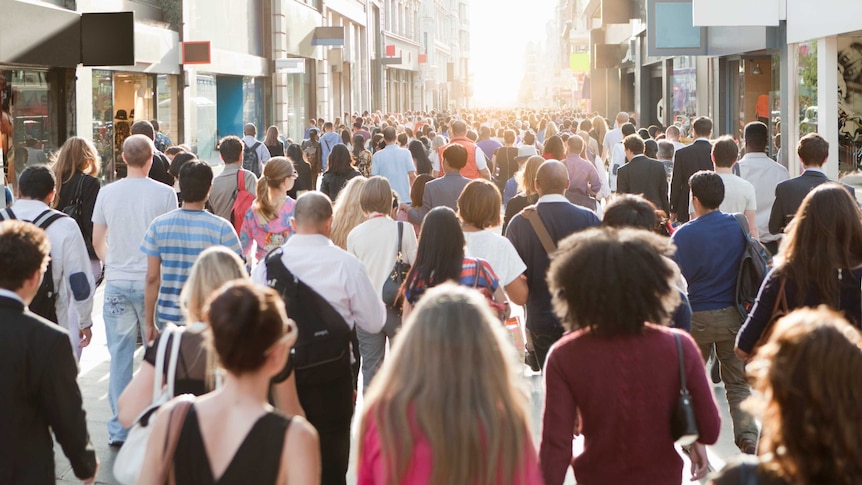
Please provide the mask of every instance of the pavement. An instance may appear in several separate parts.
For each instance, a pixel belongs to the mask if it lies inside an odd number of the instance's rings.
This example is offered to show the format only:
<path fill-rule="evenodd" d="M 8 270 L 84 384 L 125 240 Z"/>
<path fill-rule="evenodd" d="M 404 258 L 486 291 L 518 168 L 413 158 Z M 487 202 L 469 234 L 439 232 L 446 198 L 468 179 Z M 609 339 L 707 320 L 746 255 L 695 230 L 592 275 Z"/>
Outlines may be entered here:
<path fill-rule="evenodd" d="M 114 461 L 117 451 L 107 445 L 107 431 L 106 424 L 111 416 L 107 395 L 110 356 L 107 349 L 101 309 L 103 298 L 103 288 L 98 288 L 96 296 L 96 303 L 93 315 L 93 341 L 83 352 L 80 363 L 79 384 L 84 400 L 84 405 L 87 415 L 88 428 L 100 462 L 96 483 L 101 484 L 115 484 L 112 471 Z M 717 470 L 722 468 L 727 458 L 740 454 L 734 443 L 723 387 L 719 384 L 713 388 L 722 418 L 722 427 L 718 442 L 708 448 L 712 468 Z M 531 404 L 530 412 L 533 436 L 537 446 L 541 425 L 541 414 L 544 397 L 542 377 L 524 367 L 524 383 L 529 392 Z M 59 446 L 55 445 L 55 465 L 58 484 L 70 484 L 81 483 L 75 477 L 68 462 Z M 356 454 L 351 453 L 351 468 L 348 473 L 348 484 L 356 483 L 355 472 Z M 689 483 L 688 478 L 689 463 L 686 459 L 682 483 Z M 582 437 L 574 441 L 573 448 L 576 452 L 583 447 Z M 140 347 L 136 353 L 136 362 L 140 363 L 144 351 Z M 575 484 L 570 470 L 565 484 Z M 357 415 L 362 411 L 361 399 L 357 406 Z M 354 426 L 354 447 L 357 440 L 355 434 L 359 426 Z"/>

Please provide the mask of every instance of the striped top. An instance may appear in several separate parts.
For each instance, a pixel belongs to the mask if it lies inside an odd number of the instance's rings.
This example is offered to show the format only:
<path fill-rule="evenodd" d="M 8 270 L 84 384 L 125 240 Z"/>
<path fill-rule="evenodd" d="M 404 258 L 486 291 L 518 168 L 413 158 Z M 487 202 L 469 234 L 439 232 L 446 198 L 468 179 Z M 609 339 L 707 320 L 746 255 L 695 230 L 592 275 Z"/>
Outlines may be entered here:
<path fill-rule="evenodd" d="M 500 284 L 497 276 L 488 262 L 480 258 L 472 258 L 464 257 L 462 263 L 462 267 L 460 277 L 458 283 L 463 286 L 480 288 L 487 288 L 492 294 Z M 426 281 L 421 280 L 419 281 L 409 282 L 404 292 L 404 296 L 411 304 L 415 304 L 429 287 Z"/>
<path fill-rule="evenodd" d="M 182 324 L 183 319 L 179 295 L 187 279 L 192 266 L 200 253 L 211 246 L 222 245 L 234 251 L 242 258 L 242 251 L 238 237 L 232 225 L 227 221 L 206 211 L 196 210 L 177 209 L 157 218 L 151 223 L 140 248 L 147 256 L 159 257 L 160 261 L 161 277 L 156 314 L 156 319 L 158 323 L 170 322 Z"/>

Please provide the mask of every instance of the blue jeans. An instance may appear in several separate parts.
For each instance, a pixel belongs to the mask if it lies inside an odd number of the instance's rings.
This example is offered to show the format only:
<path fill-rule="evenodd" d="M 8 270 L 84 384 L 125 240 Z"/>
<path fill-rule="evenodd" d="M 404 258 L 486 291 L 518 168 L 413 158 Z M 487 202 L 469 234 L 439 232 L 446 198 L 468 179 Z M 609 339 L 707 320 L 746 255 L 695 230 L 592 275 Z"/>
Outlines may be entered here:
<path fill-rule="evenodd" d="M 117 404 L 119 397 L 132 378 L 134 362 L 134 355 L 138 332 L 145 338 L 143 325 L 144 319 L 144 293 L 145 283 L 143 279 L 139 281 L 119 280 L 106 282 L 103 315 L 108 349 L 111 354 L 108 397 L 113 416 L 107 423 L 109 443 L 125 441 L 128 431 L 119 422 Z"/>

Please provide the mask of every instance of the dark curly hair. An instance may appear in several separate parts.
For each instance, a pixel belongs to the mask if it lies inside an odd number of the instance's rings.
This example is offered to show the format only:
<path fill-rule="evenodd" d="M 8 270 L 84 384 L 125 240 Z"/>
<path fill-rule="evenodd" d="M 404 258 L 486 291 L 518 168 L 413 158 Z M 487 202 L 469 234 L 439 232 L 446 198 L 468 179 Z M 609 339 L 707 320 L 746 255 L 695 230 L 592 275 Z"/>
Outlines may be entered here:
<path fill-rule="evenodd" d="M 635 229 L 619 229 L 606 227 L 587 230 L 571 235 L 561 242 L 548 271 L 548 282 L 556 313 L 568 329 L 587 328 L 599 336 L 635 335 L 641 333 L 645 322 L 666 324 L 679 302 L 679 295 L 672 285 L 677 273 L 668 257 L 676 249 L 665 238 L 645 230 Z"/>

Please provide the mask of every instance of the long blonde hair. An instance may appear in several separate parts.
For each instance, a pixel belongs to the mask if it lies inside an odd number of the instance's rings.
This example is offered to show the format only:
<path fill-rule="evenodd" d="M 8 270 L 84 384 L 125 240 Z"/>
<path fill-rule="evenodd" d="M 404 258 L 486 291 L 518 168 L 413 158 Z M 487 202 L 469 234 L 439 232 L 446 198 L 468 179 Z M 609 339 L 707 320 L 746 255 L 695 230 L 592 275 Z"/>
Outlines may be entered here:
<path fill-rule="evenodd" d="M 554 136 L 559 132 L 558 127 L 556 123 L 552 121 L 550 121 L 547 125 L 545 130 L 544 139 L 546 140 Z"/>
<path fill-rule="evenodd" d="M 530 437 L 527 410 L 527 398 L 515 368 L 517 360 L 513 346 L 507 341 L 502 328 L 478 292 L 449 283 L 444 283 L 428 290 L 402 329 L 388 358 L 368 390 L 359 436 L 366 436 L 370 420 L 376 425 L 387 467 L 388 483 L 401 483 L 412 459 L 417 438 L 413 431 L 418 428 L 431 447 L 434 463 L 429 485 L 467 484 L 483 485 L 520 483 L 524 481 L 528 453 L 535 453 Z M 363 443 L 360 439 L 360 456 Z"/>
<path fill-rule="evenodd" d="M 361 210 L 360 198 L 362 190 L 367 180 L 365 177 L 354 177 L 348 181 L 340 193 L 334 204 L 333 211 L 333 220 L 331 228 L 331 239 L 336 246 L 346 250 L 347 236 L 351 230 L 366 220 L 368 216 Z"/>
<path fill-rule="evenodd" d="M 264 166 L 261 178 L 258 180 L 256 188 L 256 199 L 253 204 L 253 208 L 256 213 L 267 222 L 276 219 L 279 213 L 280 207 L 274 204 L 270 194 L 270 188 L 277 189 L 284 182 L 286 178 L 292 176 L 295 170 L 291 161 L 285 157 L 272 157 Z"/>
<path fill-rule="evenodd" d="M 600 116 L 594 116 L 591 121 L 593 128 L 597 135 L 597 140 L 599 147 L 603 146 L 605 136 L 609 130 L 604 118 Z"/>
<path fill-rule="evenodd" d="M 80 137 L 73 136 L 67 139 L 59 151 L 54 155 L 52 167 L 55 175 L 57 192 L 54 201 L 54 205 L 58 204 L 63 189 L 63 185 L 70 181 L 77 171 L 93 176 L 98 175 L 101 162 L 100 156 L 94 145 L 90 141 Z"/>
<path fill-rule="evenodd" d="M 540 156 L 531 156 L 521 169 L 515 175 L 515 179 L 519 188 L 527 197 L 538 192 L 535 186 L 535 181 L 539 168 L 546 160 Z"/>
<path fill-rule="evenodd" d="M 242 261 L 236 253 L 221 245 L 217 245 L 206 249 L 200 253 L 190 271 L 188 279 L 181 292 L 180 299 L 187 322 L 191 323 L 203 321 L 204 317 L 203 310 L 206 300 L 225 283 L 237 279 L 247 279 L 249 276 Z"/>

